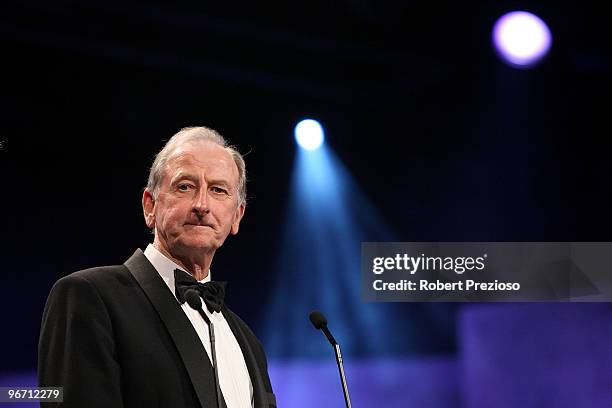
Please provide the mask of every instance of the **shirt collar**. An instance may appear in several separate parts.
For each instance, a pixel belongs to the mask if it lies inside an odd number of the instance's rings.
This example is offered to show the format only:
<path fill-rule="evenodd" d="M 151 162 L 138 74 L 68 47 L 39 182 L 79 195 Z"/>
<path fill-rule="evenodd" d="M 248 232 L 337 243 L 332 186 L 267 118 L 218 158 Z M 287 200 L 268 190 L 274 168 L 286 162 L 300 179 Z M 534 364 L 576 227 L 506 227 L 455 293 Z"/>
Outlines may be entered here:
<path fill-rule="evenodd" d="M 175 287 L 174 270 L 177 269 L 185 270 L 184 269 L 168 258 L 150 243 L 144 251 L 145 256 L 157 271 L 167 285 L 171 292 L 175 295 Z M 210 268 L 207 275 L 204 279 L 199 281 L 201 283 L 209 282 L 211 279 L 211 273 Z"/>

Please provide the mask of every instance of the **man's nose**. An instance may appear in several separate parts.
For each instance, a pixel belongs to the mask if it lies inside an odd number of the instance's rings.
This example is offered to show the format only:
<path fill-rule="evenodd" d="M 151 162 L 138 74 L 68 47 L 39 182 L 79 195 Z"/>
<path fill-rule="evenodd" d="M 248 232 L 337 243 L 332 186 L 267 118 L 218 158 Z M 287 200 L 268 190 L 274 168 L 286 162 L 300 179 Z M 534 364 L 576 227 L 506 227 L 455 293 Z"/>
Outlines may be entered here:
<path fill-rule="evenodd" d="M 210 211 L 208 204 L 208 198 L 207 189 L 200 189 L 199 193 L 196 195 L 194 203 L 194 209 L 197 213 L 201 215 L 208 214 Z"/>

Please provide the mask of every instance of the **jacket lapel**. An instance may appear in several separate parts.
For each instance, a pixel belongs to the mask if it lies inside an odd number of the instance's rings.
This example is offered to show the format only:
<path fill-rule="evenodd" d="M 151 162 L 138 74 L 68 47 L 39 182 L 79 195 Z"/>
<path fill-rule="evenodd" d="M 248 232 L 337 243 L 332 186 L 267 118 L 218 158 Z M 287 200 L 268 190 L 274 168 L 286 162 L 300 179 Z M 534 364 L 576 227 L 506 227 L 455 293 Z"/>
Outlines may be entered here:
<path fill-rule="evenodd" d="M 242 352 L 246 363 L 253 388 L 253 396 L 254 402 L 253 406 L 256 408 L 267 408 L 268 406 L 265 387 L 262 380 L 260 369 L 249 341 L 244 331 L 236 321 L 231 311 L 224 305 L 222 312 L 240 346 Z"/>
<path fill-rule="evenodd" d="M 135 278 L 143 290 L 162 320 L 175 344 L 188 373 L 193 386 L 202 407 L 214 407 L 218 404 L 215 397 L 214 378 L 214 372 L 209 359 L 205 358 L 207 354 L 194 328 L 163 280 L 139 248 L 124 264 Z"/>

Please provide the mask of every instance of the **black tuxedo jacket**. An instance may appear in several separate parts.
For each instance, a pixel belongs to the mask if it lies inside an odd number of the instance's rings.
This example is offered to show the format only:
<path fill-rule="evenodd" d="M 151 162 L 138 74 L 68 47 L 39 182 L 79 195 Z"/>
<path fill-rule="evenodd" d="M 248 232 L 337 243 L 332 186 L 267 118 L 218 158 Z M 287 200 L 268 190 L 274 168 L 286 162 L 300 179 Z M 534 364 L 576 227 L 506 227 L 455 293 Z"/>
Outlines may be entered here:
<path fill-rule="evenodd" d="M 123 265 L 93 268 L 73 273 L 59 280 L 52 289 L 45 307 L 39 343 L 38 373 L 40 386 L 64 386 L 64 407 L 92 408 L 149 407 L 191 407 L 214 408 L 216 404 L 213 367 L 195 330 L 166 284 L 141 251 L 137 250 Z M 268 374 L 266 358 L 261 344 L 245 323 L 225 306 L 222 311 L 242 350 L 253 386 L 254 408 L 267 408 L 276 406 Z"/>

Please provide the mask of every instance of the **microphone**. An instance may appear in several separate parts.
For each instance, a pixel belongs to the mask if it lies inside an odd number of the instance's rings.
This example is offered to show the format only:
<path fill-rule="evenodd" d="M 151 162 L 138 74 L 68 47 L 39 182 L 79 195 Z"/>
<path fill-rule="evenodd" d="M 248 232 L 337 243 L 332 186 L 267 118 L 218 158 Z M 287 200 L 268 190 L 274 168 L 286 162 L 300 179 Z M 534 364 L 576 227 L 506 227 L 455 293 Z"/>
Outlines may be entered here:
<path fill-rule="evenodd" d="M 309 316 L 309 318 L 312 323 L 315 327 L 316 329 L 320 329 L 325 325 L 327 325 L 327 320 L 323 314 L 319 311 L 312 311 Z"/>
<path fill-rule="evenodd" d="M 325 335 L 332 346 L 334 346 L 338 344 L 327 327 L 327 320 L 323 314 L 319 311 L 312 311 L 309 316 L 310 320 L 314 326 L 318 330 L 322 330 Z"/>
<path fill-rule="evenodd" d="M 339 345 L 327 327 L 327 320 L 323 314 L 317 310 L 310 313 L 309 318 L 315 329 L 322 330 L 330 343 L 334 348 L 336 360 L 338 367 L 342 386 L 346 405 L 347 408 L 351 408 L 351 404 L 343 365 L 343 361 Z"/>
<path fill-rule="evenodd" d="M 188 289 L 184 294 L 184 298 L 191 308 L 198 311 L 201 316 L 207 324 L 209 329 L 209 335 L 211 346 L 212 363 L 214 371 L 215 390 L 216 390 L 217 407 L 220 408 L 223 406 L 221 402 L 221 393 L 217 366 L 215 342 L 214 327 L 212 323 L 206 314 L 202 309 L 202 301 L 199 292 L 194 289 Z"/>

